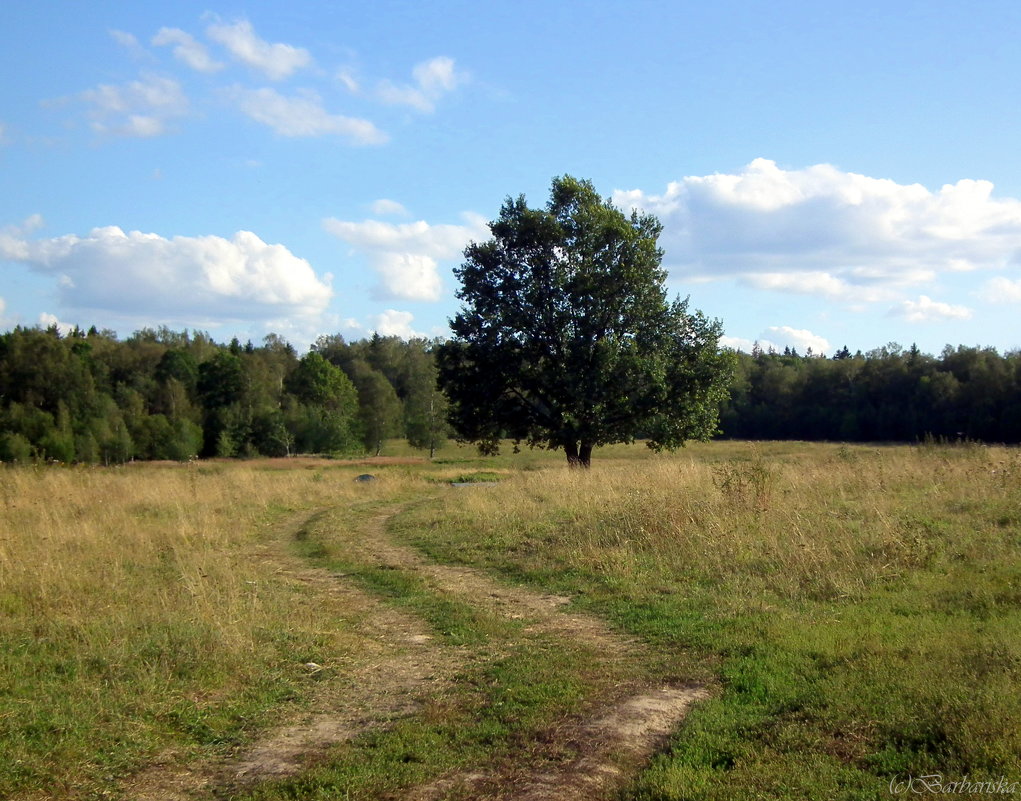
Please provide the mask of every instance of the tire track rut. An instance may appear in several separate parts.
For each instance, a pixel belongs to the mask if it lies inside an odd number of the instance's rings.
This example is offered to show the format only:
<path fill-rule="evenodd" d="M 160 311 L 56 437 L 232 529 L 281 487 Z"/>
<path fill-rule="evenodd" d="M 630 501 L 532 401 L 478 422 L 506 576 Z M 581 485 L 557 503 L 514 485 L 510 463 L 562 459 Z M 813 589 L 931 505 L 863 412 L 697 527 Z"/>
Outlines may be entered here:
<path fill-rule="evenodd" d="M 479 799 L 520 799 L 524 801 L 569 801 L 600 798 L 621 788 L 679 726 L 692 704 L 709 696 L 703 685 L 683 683 L 649 687 L 637 681 L 619 683 L 588 716 L 565 721 L 556 735 L 558 749 L 571 755 L 557 763 L 535 766 L 509 767 L 447 776 L 411 792 L 407 797 L 416 801 L 431 801 L 449 796 Z M 529 620 L 527 629 L 582 644 L 599 653 L 605 668 L 641 660 L 646 652 L 644 643 L 611 630 L 602 619 L 564 609 L 572 599 L 503 584 L 474 568 L 432 563 L 416 550 L 393 542 L 384 529 L 393 512 L 380 515 L 372 521 L 371 535 L 349 546 L 361 553 L 361 558 L 383 568 L 404 570 L 425 578 L 441 591 L 508 618 Z"/>
<path fill-rule="evenodd" d="M 700 685 L 677 683 L 652 687 L 628 676 L 624 667 L 641 661 L 647 649 L 638 641 L 613 631 L 600 619 L 566 609 L 571 599 L 503 584 L 475 568 L 435 564 L 412 548 L 393 542 L 386 530 L 387 521 L 404 507 L 392 507 L 353 530 L 344 524 L 344 509 L 326 510 L 306 518 L 302 526 L 289 525 L 290 535 L 314 523 L 331 527 L 331 541 L 341 543 L 346 557 L 365 566 L 404 571 L 425 581 L 438 594 L 482 608 L 496 616 L 523 622 L 525 632 L 567 639 L 598 654 L 604 671 L 624 678 L 614 679 L 603 695 L 588 704 L 586 713 L 560 722 L 547 750 L 557 756 L 541 764 L 502 764 L 445 776 L 409 791 L 401 797 L 421 801 L 446 798 L 519 799 L 526 801 L 591 801 L 618 791 L 678 726 L 693 703 L 709 695 Z M 278 573 L 310 585 L 350 618 L 353 614 L 370 626 L 367 631 L 377 645 L 369 656 L 344 668 L 345 681 L 330 681 L 307 712 L 231 758 L 185 767 L 155 765 L 138 775 L 128 788 L 128 796 L 139 801 L 179 801 L 212 797 L 213 793 L 297 774 L 330 747 L 417 711 L 428 697 L 449 686 L 460 670 L 494 655 L 453 646 L 435 640 L 424 622 L 357 587 L 348 576 L 308 566 L 289 554 L 280 537 L 263 557 L 279 564 Z"/>

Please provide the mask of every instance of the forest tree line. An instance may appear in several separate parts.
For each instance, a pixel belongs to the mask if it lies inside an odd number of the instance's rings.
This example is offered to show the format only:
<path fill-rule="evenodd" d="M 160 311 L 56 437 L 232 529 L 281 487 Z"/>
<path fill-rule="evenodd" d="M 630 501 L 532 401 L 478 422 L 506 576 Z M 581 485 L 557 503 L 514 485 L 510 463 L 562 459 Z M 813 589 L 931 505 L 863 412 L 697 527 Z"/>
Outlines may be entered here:
<path fill-rule="evenodd" d="M 0 336 L 0 460 L 76 462 L 114 464 L 136 459 L 186 460 L 194 457 L 285 456 L 300 453 L 348 455 L 379 452 L 385 439 L 404 436 L 415 448 L 432 449 L 447 437 L 444 398 L 437 390 L 432 341 L 378 336 L 348 344 L 339 336 L 324 336 L 302 357 L 281 337 L 270 333 L 259 346 L 234 340 L 223 346 L 201 332 L 145 329 L 122 341 L 111 331 L 75 329 L 63 336 L 53 325 L 47 329 L 19 327 Z"/>
<path fill-rule="evenodd" d="M 1021 443 L 1021 352 L 1015 351 L 1002 355 L 993 348 L 946 346 L 938 357 L 923 353 L 915 346 L 905 349 L 894 343 L 862 354 L 842 348 L 830 358 L 799 354 L 795 351 L 739 353 L 729 399 L 722 407 L 720 425 L 725 437 L 740 439 L 788 439 L 871 442 L 914 442 L 929 439 L 950 441 L 968 440 L 1009 443 Z"/>
<path fill-rule="evenodd" d="M 270 333 L 261 344 L 216 343 L 206 333 L 146 328 L 121 341 L 112 331 L 74 329 L 64 336 L 53 325 L 49 329 L 20 327 L 0 335 L 0 460 L 119 464 L 134 459 L 186 460 L 193 457 L 282 456 L 304 453 L 350 455 L 379 453 L 385 440 L 399 436 L 423 451 L 438 447 L 448 436 L 445 397 L 436 389 L 435 341 L 376 336 L 348 343 L 339 335 L 323 336 L 301 357 L 283 338 Z M 918 441 L 926 438 L 1021 443 L 1021 352 L 999 353 L 992 348 L 948 347 L 937 357 L 891 344 L 864 354 L 841 349 L 831 358 L 791 351 L 738 353 L 729 398 L 721 406 L 720 425 L 723 436 L 744 439 L 791 439 L 849 441 Z"/>

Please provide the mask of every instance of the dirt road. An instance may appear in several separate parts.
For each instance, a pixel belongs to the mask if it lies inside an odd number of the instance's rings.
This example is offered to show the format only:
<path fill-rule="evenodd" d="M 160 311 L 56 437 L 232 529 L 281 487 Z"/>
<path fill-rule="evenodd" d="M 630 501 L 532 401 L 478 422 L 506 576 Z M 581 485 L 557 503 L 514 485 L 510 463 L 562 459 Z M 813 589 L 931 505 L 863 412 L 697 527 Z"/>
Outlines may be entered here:
<path fill-rule="evenodd" d="M 172 756 L 137 775 L 125 790 L 126 796 L 143 801 L 180 801 L 221 797 L 267 779 L 296 775 L 335 745 L 414 713 L 429 698 L 448 688 L 470 662 L 494 658 L 493 652 L 451 645 L 434 636 L 427 623 L 360 588 L 350 577 L 310 566 L 291 553 L 288 543 L 311 527 L 327 527 L 349 560 L 410 575 L 445 597 L 464 602 L 493 616 L 521 623 L 524 634 L 539 634 L 582 645 L 597 654 L 611 680 L 595 697 L 586 700 L 584 714 L 563 721 L 545 750 L 556 759 L 476 767 L 408 790 L 402 797 L 424 801 L 449 797 L 559 801 L 608 797 L 629 781 L 683 719 L 692 703 L 708 695 L 703 687 L 682 683 L 654 686 L 630 676 L 626 666 L 643 660 L 643 644 L 612 631 L 602 620 L 570 610 L 570 599 L 509 586 L 473 568 L 435 564 L 413 549 L 395 542 L 387 533 L 387 521 L 401 509 L 394 506 L 356 527 L 345 521 L 344 510 L 323 510 L 282 526 L 258 557 L 272 561 L 275 571 L 321 595 L 324 615 L 335 613 L 358 621 L 371 647 L 329 681 L 319 683 L 313 705 L 298 719 L 287 722 L 244 751 L 216 762 L 182 765 Z M 324 670 L 324 666 L 308 664 L 308 671 Z"/>

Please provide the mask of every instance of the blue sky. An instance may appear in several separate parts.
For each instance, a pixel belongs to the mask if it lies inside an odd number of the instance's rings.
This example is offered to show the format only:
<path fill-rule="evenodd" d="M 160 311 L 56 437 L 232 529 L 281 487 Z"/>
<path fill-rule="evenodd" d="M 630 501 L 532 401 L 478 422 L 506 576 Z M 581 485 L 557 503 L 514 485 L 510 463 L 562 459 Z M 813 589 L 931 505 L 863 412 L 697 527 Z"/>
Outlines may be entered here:
<path fill-rule="evenodd" d="M 222 340 L 280 333 L 302 350 L 320 333 L 442 335 L 457 306 L 453 270 L 467 241 L 484 238 L 505 197 L 524 193 L 534 206 L 545 203 L 551 178 L 565 173 L 588 179 L 624 208 L 638 207 L 660 216 L 670 294 L 690 295 L 692 306 L 723 320 L 728 344 L 749 349 L 753 341 L 829 353 L 843 345 L 864 351 L 894 341 L 937 353 L 946 343 L 1021 348 L 1021 163 L 1015 154 L 1021 125 L 1021 5 L 1004 2 L 636 2 L 224 3 L 50 2 L 5 0 L 0 35 L 0 328 L 54 322 L 114 328 L 123 336 L 145 325 L 203 329 Z"/>

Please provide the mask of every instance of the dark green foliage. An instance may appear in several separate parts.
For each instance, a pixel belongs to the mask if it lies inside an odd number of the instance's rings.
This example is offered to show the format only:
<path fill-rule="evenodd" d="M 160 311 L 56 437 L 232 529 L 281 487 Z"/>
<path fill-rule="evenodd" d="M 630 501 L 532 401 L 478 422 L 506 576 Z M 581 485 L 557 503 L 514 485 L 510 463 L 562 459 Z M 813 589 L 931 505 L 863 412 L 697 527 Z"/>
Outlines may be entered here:
<path fill-rule="evenodd" d="M 176 349 L 165 351 L 157 366 L 155 372 L 155 378 L 161 382 L 166 382 L 170 379 L 176 380 L 190 390 L 194 389 L 197 383 L 199 371 L 194 356 L 187 351 Z"/>
<path fill-rule="evenodd" d="M 893 342 L 884 347 L 854 355 L 845 347 L 837 351 L 832 359 L 772 353 L 739 354 L 730 398 L 721 408 L 722 428 L 728 437 L 751 439 L 781 439 L 871 441 L 973 440 L 1015 443 L 1021 441 L 1021 354 L 1014 352 L 1001 356 L 992 348 L 946 347 L 938 358 L 924 354 L 915 345 L 906 351 Z"/>
<path fill-rule="evenodd" d="M 300 453 L 335 453 L 356 452 L 360 449 L 357 434 L 357 419 L 349 416 L 320 407 L 296 405 L 289 410 L 286 416 L 288 430 L 292 432 L 295 439 L 294 450 Z"/>
<path fill-rule="evenodd" d="M 245 387 L 245 371 L 241 358 L 233 352 L 220 352 L 199 367 L 198 391 L 206 408 L 214 409 L 228 406 L 240 400 Z"/>
<path fill-rule="evenodd" d="M 55 329 L 17 329 L 0 335 L 0 460 L 9 462 L 44 461 L 114 464 L 133 459 L 187 460 L 196 456 L 286 456 L 298 453 L 337 454 L 379 450 L 383 438 L 402 435 L 419 421 L 404 409 L 417 409 L 436 385 L 429 342 L 378 337 L 349 345 L 339 336 L 321 339 L 314 350 L 299 360 L 293 348 L 278 335 L 268 335 L 259 348 L 250 342 L 218 345 L 204 333 L 145 328 L 121 343 L 113 332 L 93 329 L 87 334 L 78 329 L 65 338 Z M 345 369 L 360 377 L 361 396 Z M 434 409 L 443 409 L 442 399 L 434 399 Z"/>
<path fill-rule="evenodd" d="M 376 455 L 380 454 L 384 440 L 397 435 L 401 430 L 402 409 L 395 390 L 383 373 L 373 368 L 365 361 L 357 360 L 352 365 L 352 379 L 357 389 L 359 401 L 359 419 L 363 442 L 366 450 Z"/>
<path fill-rule="evenodd" d="M 118 463 L 133 459 L 187 460 L 197 455 L 242 456 L 378 452 L 386 438 L 404 435 L 412 446 L 432 451 L 447 438 L 447 396 L 437 388 L 437 341 L 380 336 L 347 344 L 339 335 L 320 338 L 309 354 L 299 359 L 289 344 L 272 334 L 259 346 L 237 345 L 237 354 L 198 331 L 143 330 L 120 342 L 111 331 L 75 332 L 64 338 L 54 330 L 17 328 L 0 336 L 0 462 Z M 945 440 L 1021 441 L 1021 352 L 1000 355 L 992 349 L 948 347 L 937 357 L 891 345 L 861 354 L 842 348 L 832 359 L 776 353 L 736 354 L 729 399 L 718 406 L 725 435 L 742 438 L 918 441 Z M 665 320 L 691 320 L 692 327 L 671 340 L 663 358 L 653 358 L 629 345 L 593 344 L 589 363 L 613 376 L 613 384 L 603 390 L 579 367 L 558 370 L 571 384 L 547 390 L 569 399 L 590 391 L 600 410 L 616 410 L 617 418 L 605 431 L 626 430 L 621 419 L 629 407 L 641 408 L 641 370 L 655 368 L 656 386 L 682 387 L 659 399 L 661 414 L 648 416 L 632 435 L 663 445 L 709 427 L 713 411 L 697 393 L 687 394 L 685 386 L 704 386 L 721 358 L 715 347 L 715 326 L 677 303 L 666 306 Z M 511 408 L 516 388 L 485 371 L 489 365 L 506 366 L 537 352 L 535 365 L 561 363 L 519 343 L 497 350 L 489 362 L 459 364 L 478 371 L 478 381 L 466 391 L 478 402 L 458 411 L 487 435 L 529 436 L 529 427 L 497 426 L 484 415 L 502 390 L 498 408 Z M 584 345 L 566 340 L 552 342 L 585 359 Z M 563 415 L 564 426 L 582 432 L 582 414 Z M 450 358 L 461 359 L 457 340 L 444 348 Z M 588 331 L 586 319 L 575 319 L 568 331 Z M 531 410 L 541 419 L 545 409 L 535 393 Z"/>
<path fill-rule="evenodd" d="M 450 400 L 450 420 L 462 440 L 477 442 L 484 452 L 494 452 L 503 436 L 544 448 L 564 448 L 570 463 L 588 465 L 592 447 L 647 437 L 652 448 L 675 448 L 688 439 L 705 439 L 716 433 L 718 406 L 725 393 L 731 357 L 717 348 L 722 326 L 697 312 L 689 314 L 686 302 L 666 300 L 658 237 L 663 226 L 653 217 L 635 212 L 629 216 L 600 197 L 590 183 L 567 177 L 555 179 L 546 209 L 529 209 L 523 196 L 506 201 L 497 220 L 490 224 L 493 239 L 469 245 L 457 274 L 462 286 L 457 296 L 465 303 L 451 325 L 455 338 L 438 349 L 440 383 Z"/>
<path fill-rule="evenodd" d="M 407 440 L 412 447 L 429 450 L 430 459 L 434 456 L 436 450 L 448 437 L 446 397 L 439 388 L 435 358 L 428 343 L 423 340 L 415 340 L 408 343 L 407 355 L 404 360 L 407 394 L 404 400 L 404 417 Z"/>
<path fill-rule="evenodd" d="M 406 341 L 394 336 L 385 337 L 375 334 L 370 339 L 347 343 L 338 335 L 319 337 L 312 350 L 345 372 L 358 387 L 361 406 L 360 419 L 366 447 L 373 451 L 379 442 L 378 430 L 403 433 L 412 447 L 430 450 L 430 455 L 448 438 L 448 426 L 446 422 L 446 398 L 437 385 L 435 349 L 439 342 L 416 338 Z M 372 371 L 381 374 L 391 386 L 401 409 L 397 410 L 391 397 L 377 381 L 375 388 L 368 385 Z M 380 391 L 385 395 L 382 408 L 378 404 Z"/>
<path fill-rule="evenodd" d="M 9 431 L 0 435 L 0 461 L 18 463 L 27 463 L 32 459 L 33 449 L 29 440 L 21 434 Z"/>
<path fill-rule="evenodd" d="M 288 430 L 284 416 L 278 409 L 261 413 L 253 416 L 250 429 L 250 439 L 253 449 L 260 454 L 273 457 L 289 456 L 294 442 L 294 435 Z"/>
<path fill-rule="evenodd" d="M 287 377 L 284 383 L 285 389 L 297 398 L 302 403 L 321 406 L 327 409 L 353 411 L 357 402 L 357 393 L 354 386 L 342 370 L 332 365 L 318 353 L 313 351 L 302 358 L 295 369 Z"/>

